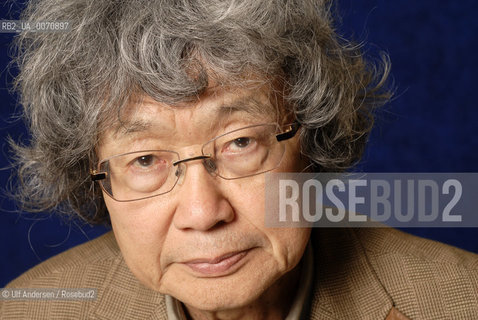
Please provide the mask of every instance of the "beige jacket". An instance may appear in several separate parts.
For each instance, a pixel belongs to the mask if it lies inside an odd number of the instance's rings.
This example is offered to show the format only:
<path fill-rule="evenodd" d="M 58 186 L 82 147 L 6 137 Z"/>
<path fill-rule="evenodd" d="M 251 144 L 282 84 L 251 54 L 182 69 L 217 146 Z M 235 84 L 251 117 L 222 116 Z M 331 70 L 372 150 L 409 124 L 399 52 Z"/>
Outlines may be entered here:
<path fill-rule="evenodd" d="M 434 319 L 478 319 L 478 255 L 428 240 L 418 238 L 393 229 L 314 229 L 313 244 L 315 255 L 315 280 L 309 315 L 309 319 Z M 37 266 L 10 283 L 7 287 L 28 288 L 98 288 L 98 299 L 90 301 L 33 300 L 0 300 L 0 319 L 100 319 L 104 320 L 133 319 L 166 319 L 166 309 L 164 296 L 148 289 L 139 283 L 127 268 L 112 233 L 108 234 L 63 253 Z"/>

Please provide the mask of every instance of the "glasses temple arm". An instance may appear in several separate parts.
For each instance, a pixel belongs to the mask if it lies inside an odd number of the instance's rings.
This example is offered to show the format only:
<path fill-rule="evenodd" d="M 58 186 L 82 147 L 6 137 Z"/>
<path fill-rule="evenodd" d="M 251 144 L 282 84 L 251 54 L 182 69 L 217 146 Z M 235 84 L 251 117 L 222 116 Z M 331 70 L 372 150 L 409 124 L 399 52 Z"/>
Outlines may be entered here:
<path fill-rule="evenodd" d="M 300 127 L 300 125 L 298 122 L 294 122 L 294 123 L 290 125 L 288 130 L 286 132 L 276 135 L 276 138 L 278 142 L 290 139 L 290 138 L 294 137 Z"/>
<path fill-rule="evenodd" d="M 90 172 L 90 176 L 92 181 L 97 181 L 106 179 L 107 172 L 98 172 L 95 170 L 91 170 Z"/>

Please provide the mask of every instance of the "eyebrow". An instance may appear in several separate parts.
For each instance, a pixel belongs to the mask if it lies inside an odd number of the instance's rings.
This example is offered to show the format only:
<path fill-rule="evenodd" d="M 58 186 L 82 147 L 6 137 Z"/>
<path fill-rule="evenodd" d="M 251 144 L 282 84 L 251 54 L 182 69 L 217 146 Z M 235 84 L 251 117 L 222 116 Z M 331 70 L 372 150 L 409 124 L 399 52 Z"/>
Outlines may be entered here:
<path fill-rule="evenodd" d="M 137 119 L 133 121 L 122 121 L 120 125 L 116 127 L 115 133 L 118 137 L 125 136 L 126 136 L 139 132 L 149 131 L 152 126 L 152 123 L 144 120 Z"/>
<path fill-rule="evenodd" d="M 267 115 L 271 113 L 276 113 L 277 111 L 272 105 L 271 103 L 264 104 L 256 100 L 254 96 L 250 95 L 242 99 L 239 99 L 222 105 L 217 109 L 218 113 L 217 118 L 220 119 L 230 115 L 235 112 L 243 112 L 248 114 L 252 116 L 260 116 Z"/>
<path fill-rule="evenodd" d="M 277 113 L 277 111 L 271 103 L 264 104 L 255 99 L 253 95 L 251 95 L 246 97 L 227 103 L 221 105 L 212 111 L 216 114 L 215 121 L 216 123 L 220 123 L 232 115 L 232 114 L 241 112 L 246 113 L 253 118 L 266 115 L 273 113 Z M 114 135 L 119 139 L 143 132 L 149 131 L 154 125 L 154 123 L 150 121 L 141 119 L 135 119 L 131 121 L 127 120 L 122 120 L 115 130 Z"/>

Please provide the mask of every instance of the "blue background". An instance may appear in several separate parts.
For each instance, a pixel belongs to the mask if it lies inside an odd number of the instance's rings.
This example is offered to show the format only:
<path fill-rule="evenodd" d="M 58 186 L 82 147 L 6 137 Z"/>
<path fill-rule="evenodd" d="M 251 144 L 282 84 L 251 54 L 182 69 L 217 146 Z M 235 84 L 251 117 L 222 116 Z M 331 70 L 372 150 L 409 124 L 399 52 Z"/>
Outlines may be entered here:
<path fill-rule="evenodd" d="M 476 58 L 478 26 L 478 2 L 471 0 L 443 0 L 363 1 L 343 0 L 338 2 L 344 25 L 339 30 L 348 37 L 352 35 L 355 40 L 368 42 L 365 48 L 368 54 L 373 55 L 379 50 L 387 51 L 392 61 L 392 73 L 397 90 L 394 100 L 380 112 L 369 144 L 359 170 L 375 172 L 475 172 L 478 159 L 478 110 L 476 101 L 478 62 Z M 67 221 L 49 213 L 34 215 L 17 211 L 14 204 L 3 194 L 0 198 L 0 287 L 31 267 L 53 255 L 105 232 L 104 227 L 93 227 L 76 222 Z M 8 91 L 12 78 L 6 68 L 9 61 L 8 49 L 12 34 L 0 34 L 0 92 L 1 114 L 0 133 L 2 137 L 0 172 L 1 186 L 5 190 L 10 173 L 8 166 L 8 148 L 4 139 L 8 134 L 18 140 L 27 140 L 27 135 L 21 121 L 15 121 L 13 115 L 19 111 L 15 96 Z M 409 232 L 448 243 L 478 253 L 478 228 L 445 229 L 440 228 L 430 229 L 408 229 Z M 15 19 L 19 7 L 13 1 L 0 2 L 0 19 Z"/>

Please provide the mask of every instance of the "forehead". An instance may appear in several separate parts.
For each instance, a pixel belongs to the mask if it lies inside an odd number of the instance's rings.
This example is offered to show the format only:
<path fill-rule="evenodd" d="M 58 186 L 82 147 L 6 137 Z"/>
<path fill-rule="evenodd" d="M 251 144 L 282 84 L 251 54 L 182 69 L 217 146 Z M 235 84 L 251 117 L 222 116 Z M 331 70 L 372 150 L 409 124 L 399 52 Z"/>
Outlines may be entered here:
<path fill-rule="evenodd" d="M 144 95 L 132 97 L 129 103 L 121 111 L 113 123 L 105 131 L 100 140 L 100 146 L 120 144 L 127 145 L 139 139 L 162 140 L 183 138 L 190 134 L 202 139 L 209 138 L 223 130 L 230 128 L 234 129 L 241 125 L 245 126 L 252 124 L 278 122 L 281 108 L 281 97 L 266 86 L 248 88 L 226 88 L 210 89 L 193 102 L 184 102 L 174 105 L 170 105 L 156 101 L 150 97 Z"/>
<path fill-rule="evenodd" d="M 175 105 L 170 105 L 156 101 L 150 97 L 144 95 L 133 97 L 128 104 L 122 111 L 112 127 L 117 138 L 143 131 L 148 130 L 156 124 L 166 127 L 174 126 L 175 122 L 183 116 L 187 117 L 190 125 L 204 125 L 217 126 L 229 118 L 240 114 L 246 120 L 269 118 L 269 121 L 275 121 L 279 114 L 281 97 L 276 93 L 269 90 L 267 86 L 248 88 L 211 88 L 192 102 L 182 102 Z"/>

